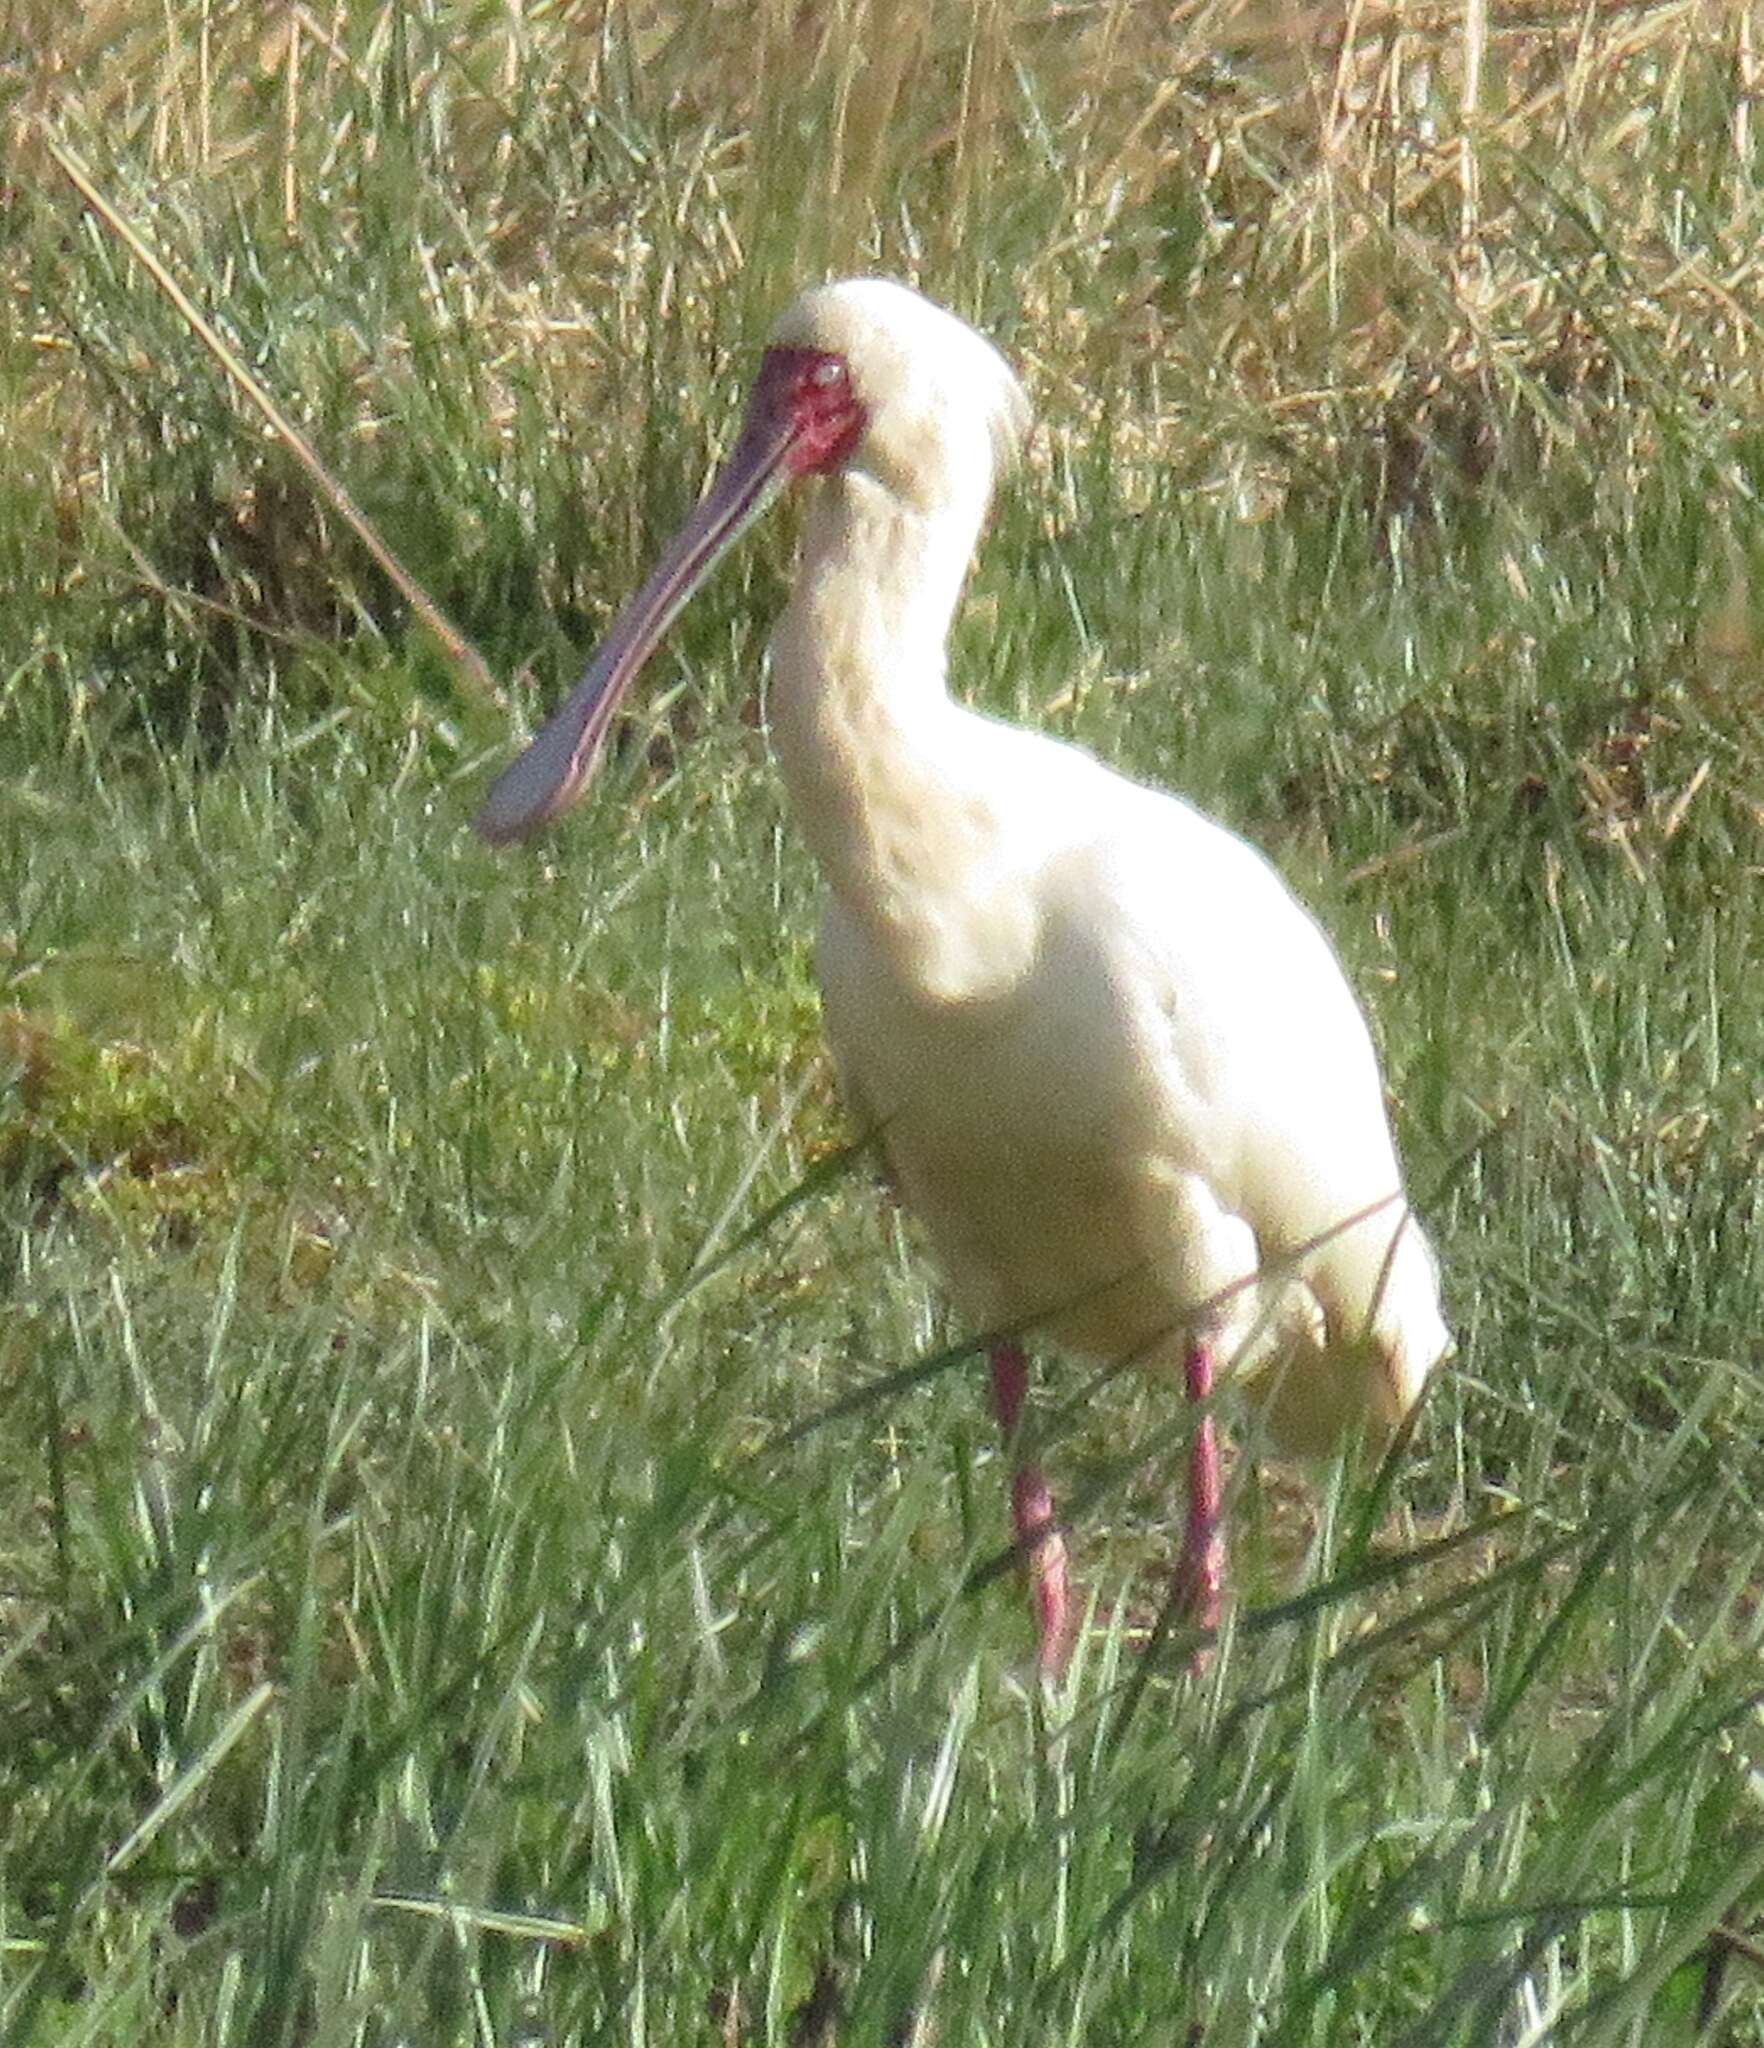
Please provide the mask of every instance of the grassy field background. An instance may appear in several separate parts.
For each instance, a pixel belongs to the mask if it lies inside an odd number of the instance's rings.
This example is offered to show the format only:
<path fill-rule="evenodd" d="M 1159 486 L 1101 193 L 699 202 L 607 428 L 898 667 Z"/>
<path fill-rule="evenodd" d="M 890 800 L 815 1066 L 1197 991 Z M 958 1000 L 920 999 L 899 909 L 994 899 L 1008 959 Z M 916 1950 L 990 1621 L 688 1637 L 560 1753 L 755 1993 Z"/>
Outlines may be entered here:
<path fill-rule="evenodd" d="M 14 0 L 0 75 L 0 1290 L 0 2038 L 9 2044 L 1283 2044 L 1764 2043 L 1764 1402 L 1764 919 L 1764 529 L 1764 17 L 1754 4 L 1191 0 L 1186 4 L 275 6 Z M 861 268 L 906 275 L 991 330 L 1022 368 L 1042 425 L 996 516 L 953 657 L 962 692 L 1189 793 L 1266 846 L 1327 920 L 1376 1019 L 1411 1184 L 1440 1245 L 1458 1351 L 1404 1464 L 1381 1477 L 1237 1469 L 1234 1629 L 1204 1682 L 1142 1639 L 1178 1523 L 1185 1420 L 1167 1388 L 1044 1369 L 1035 1410 L 1095 1615 L 1063 1691 L 1036 1696 L 980 1378 L 906 1224 L 845 1160 L 806 957 L 816 889 L 764 753 L 760 654 L 791 562 L 787 516 L 750 542 L 657 661 L 593 800 L 535 856 L 492 856 L 465 824 L 516 723 L 411 606 L 122 238 L 128 225 L 166 266 L 520 708 L 549 703 L 709 472 L 771 314 L 804 279 Z"/>

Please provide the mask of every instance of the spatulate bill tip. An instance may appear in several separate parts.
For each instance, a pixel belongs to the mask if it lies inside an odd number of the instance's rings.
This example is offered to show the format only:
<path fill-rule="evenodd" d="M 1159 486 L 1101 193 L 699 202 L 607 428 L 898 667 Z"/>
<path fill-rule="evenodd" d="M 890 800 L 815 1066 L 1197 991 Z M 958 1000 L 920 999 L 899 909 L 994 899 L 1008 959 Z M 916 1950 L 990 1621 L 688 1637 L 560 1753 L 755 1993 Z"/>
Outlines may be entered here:
<path fill-rule="evenodd" d="M 595 734 L 584 723 L 559 715 L 494 780 L 472 823 L 476 835 L 494 847 L 529 840 L 580 796 L 593 760 Z"/>
<path fill-rule="evenodd" d="M 505 847 L 523 842 L 533 837 L 555 812 L 557 805 L 543 802 L 524 801 L 501 795 L 494 785 L 472 820 L 472 828 L 477 837 L 492 847 Z"/>
<path fill-rule="evenodd" d="M 498 848 L 516 845 L 532 840 L 567 808 L 579 792 L 579 788 L 555 792 L 549 800 L 520 804 L 496 802 L 494 790 L 472 820 L 474 833 L 487 844 Z"/>
<path fill-rule="evenodd" d="M 487 805 L 472 819 L 472 830 L 477 837 L 490 846 L 500 848 L 517 844 L 532 836 L 542 821 L 536 818 L 521 817 L 511 819 L 494 812 Z"/>

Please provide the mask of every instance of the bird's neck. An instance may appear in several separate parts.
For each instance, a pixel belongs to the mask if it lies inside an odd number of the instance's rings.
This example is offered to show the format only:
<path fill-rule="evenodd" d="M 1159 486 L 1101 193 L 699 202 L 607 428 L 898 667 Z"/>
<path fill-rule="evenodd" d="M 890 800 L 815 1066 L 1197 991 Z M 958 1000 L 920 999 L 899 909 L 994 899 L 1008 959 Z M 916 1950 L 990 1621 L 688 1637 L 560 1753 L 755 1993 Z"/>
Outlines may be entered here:
<path fill-rule="evenodd" d="M 809 512 L 798 582 L 773 638 L 769 725 L 796 819 L 846 914 L 867 931 L 903 981 L 931 1001 L 973 1001 L 1021 973 L 1033 944 L 1024 894 L 1004 886 L 1008 834 L 997 803 L 1006 796 L 983 771 L 991 725 L 952 701 L 946 688 L 946 642 L 984 510 L 984 498 L 927 515 L 860 472 L 825 480 Z"/>

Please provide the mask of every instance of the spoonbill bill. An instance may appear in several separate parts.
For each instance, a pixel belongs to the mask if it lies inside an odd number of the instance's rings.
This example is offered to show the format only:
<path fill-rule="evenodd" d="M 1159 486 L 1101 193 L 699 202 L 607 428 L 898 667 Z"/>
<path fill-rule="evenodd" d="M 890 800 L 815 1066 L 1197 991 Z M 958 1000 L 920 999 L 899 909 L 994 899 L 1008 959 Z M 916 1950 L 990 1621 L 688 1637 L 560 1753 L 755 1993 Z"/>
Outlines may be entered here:
<path fill-rule="evenodd" d="M 879 1135 L 901 1195 L 922 1221 L 961 1314 L 989 1338 L 992 1406 L 1013 1458 L 1013 1534 L 1030 1582 L 1042 1669 L 1060 1669 L 1072 1627 L 1063 1537 L 1022 1428 L 1027 1333 L 1094 1360 L 1140 1362 L 1196 1404 L 1179 1591 L 1200 1630 L 1216 1627 L 1223 1563 L 1214 1380 L 1235 1377 L 1281 1451 L 1321 1455 L 1358 1428 L 1376 1441 L 1399 1428 L 1448 1345 L 1431 1248 L 1406 1205 L 1369 1028 L 1327 938 L 1258 850 L 1181 799 L 1128 780 L 1076 746 L 978 714 L 948 693 L 945 642 L 994 488 L 1029 424 L 1023 390 L 998 350 L 959 319 L 900 283 L 865 277 L 806 290 L 776 323 L 727 462 L 566 700 L 487 793 L 476 829 L 494 844 L 526 838 L 575 799 L 632 677 L 714 564 L 787 483 L 812 485 L 797 580 L 771 641 L 770 731 L 795 816 L 828 885 L 816 959 L 828 1034 L 856 1124 Z"/>

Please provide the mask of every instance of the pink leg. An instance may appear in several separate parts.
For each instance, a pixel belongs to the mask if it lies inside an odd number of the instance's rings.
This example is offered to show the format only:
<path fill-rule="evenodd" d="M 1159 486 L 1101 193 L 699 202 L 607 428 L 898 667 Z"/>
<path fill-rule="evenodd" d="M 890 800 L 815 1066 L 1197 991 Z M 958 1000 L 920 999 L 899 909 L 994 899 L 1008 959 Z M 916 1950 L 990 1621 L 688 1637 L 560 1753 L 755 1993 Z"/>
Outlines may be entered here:
<path fill-rule="evenodd" d="M 1037 1662 L 1044 1675 L 1055 1678 L 1063 1668 L 1068 1644 L 1068 1586 L 1065 1542 L 1056 1524 L 1051 1493 L 1040 1467 L 1020 1460 L 1014 1466 L 1011 1490 L 1013 1533 L 1028 1576 L 1038 1635 Z M 1014 1457 L 1027 1384 L 1027 1361 L 1020 1346 L 1000 1344 L 990 1354 L 992 1406 L 1008 1452 Z"/>
<path fill-rule="evenodd" d="M 1223 1540 L 1221 1526 L 1221 1481 L 1214 1419 L 1210 1412 L 1200 1416 L 1190 1447 L 1187 1514 L 1183 1551 L 1176 1571 L 1177 1597 L 1195 1626 L 1208 1632 L 1217 1628 L 1223 1572 Z M 1191 1402 L 1208 1402 L 1213 1388 L 1212 1358 L 1206 1341 L 1198 1340 L 1192 1344 L 1185 1358 L 1185 1389 Z"/>

